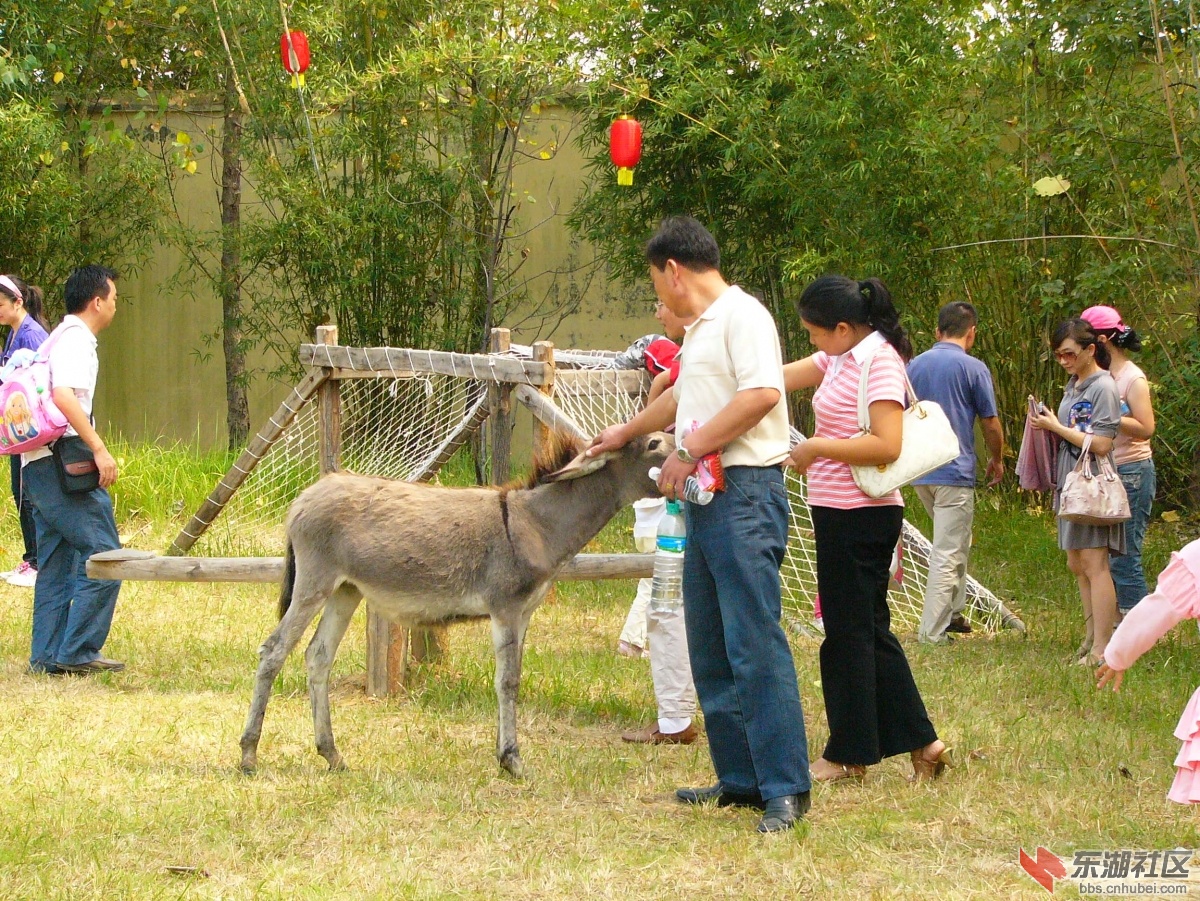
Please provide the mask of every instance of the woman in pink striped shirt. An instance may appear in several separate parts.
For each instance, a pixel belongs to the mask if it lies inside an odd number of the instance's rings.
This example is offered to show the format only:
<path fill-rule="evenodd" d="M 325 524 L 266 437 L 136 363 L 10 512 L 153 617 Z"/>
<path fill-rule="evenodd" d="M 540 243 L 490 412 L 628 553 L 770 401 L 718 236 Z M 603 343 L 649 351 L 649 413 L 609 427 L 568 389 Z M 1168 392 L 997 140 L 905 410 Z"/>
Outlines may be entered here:
<path fill-rule="evenodd" d="M 786 389 L 817 388 L 812 400 L 816 422 L 814 436 L 794 448 L 789 463 L 806 476 L 816 545 L 818 586 L 826 634 L 820 650 L 822 685 L 830 736 L 823 755 L 810 767 L 814 781 L 862 780 L 868 766 L 895 754 L 910 753 L 916 780 L 939 777 L 949 762 L 949 752 L 930 721 L 902 647 L 891 631 L 887 593 L 890 561 L 903 523 L 903 502 L 898 491 L 881 498 L 870 498 L 855 485 L 849 465 L 887 464 L 900 456 L 905 389 L 904 364 L 913 351 L 886 286 L 878 278 L 860 281 L 829 274 L 807 286 L 796 307 L 817 353 L 784 366 Z M 871 433 L 858 436 L 857 401 L 860 375 L 867 360 L 871 360 L 867 391 Z"/>

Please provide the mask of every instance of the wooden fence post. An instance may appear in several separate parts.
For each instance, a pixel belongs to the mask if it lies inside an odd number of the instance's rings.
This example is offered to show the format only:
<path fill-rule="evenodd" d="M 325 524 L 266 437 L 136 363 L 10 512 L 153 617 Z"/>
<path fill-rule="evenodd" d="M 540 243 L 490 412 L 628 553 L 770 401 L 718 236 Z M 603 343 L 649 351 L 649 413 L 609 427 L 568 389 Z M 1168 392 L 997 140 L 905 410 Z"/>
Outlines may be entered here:
<path fill-rule="evenodd" d="M 375 614 L 368 606 L 366 631 L 367 641 L 367 694 L 376 697 L 394 694 L 403 683 L 404 655 L 407 639 L 402 628 Z M 341 412 L 340 379 L 330 378 L 322 385 L 318 392 L 319 410 L 319 463 L 322 474 L 340 470 L 341 437 Z M 321 326 L 316 329 L 316 345 L 335 346 L 339 343 L 337 326 Z"/>
<path fill-rule="evenodd" d="M 328 378 L 318 390 L 319 416 L 319 467 L 322 474 L 339 471 L 340 467 L 341 427 L 340 380 Z M 318 326 L 316 330 L 316 343 L 322 345 L 338 345 L 338 330 L 336 326 Z"/>
<path fill-rule="evenodd" d="M 496 484 L 501 484 L 509 480 L 511 468 L 511 446 L 513 421 L 511 397 L 512 386 L 506 383 L 493 382 L 489 387 L 489 404 L 490 408 L 489 423 L 492 464 L 491 471 L 491 481 Z M 508 353 L 511 346 L 511 331 L 506 328 L 495 328 L 491 331 L 489 347 L 490 352 L 494 354 Z"/>
<path fill-rule="evenodd" d="M 532 349 L 532 357 L 534 361 L 546 364 L 547 368 L 547 377 L 545 381 L 538 389 L 539 393 L 549 399 L 553 399 L 555 370 L 554 357 L 554 347 L 552 343 L 547 341 L 534 342 Z M 534 446 L 535 458 L 542 456 L 546 450 L 551 438 L 551 430 L 539 420 L 535 419 L 534 424 Z"/>

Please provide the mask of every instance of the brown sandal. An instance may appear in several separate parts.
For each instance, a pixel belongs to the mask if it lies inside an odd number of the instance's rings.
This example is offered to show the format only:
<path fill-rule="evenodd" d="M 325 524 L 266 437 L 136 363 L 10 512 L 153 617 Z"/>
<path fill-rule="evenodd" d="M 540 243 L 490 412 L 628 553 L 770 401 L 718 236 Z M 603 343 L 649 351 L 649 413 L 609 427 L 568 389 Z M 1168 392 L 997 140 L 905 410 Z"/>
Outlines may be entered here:
<path fill-rule="evenodd" d="M 832 762 L 820 757 L 810 768 L 811 777 L 813 781 L 828 784 L 846 780 L 862 782 L 866 773 L 866 767 L 861 765 L 849 765 Z"/>

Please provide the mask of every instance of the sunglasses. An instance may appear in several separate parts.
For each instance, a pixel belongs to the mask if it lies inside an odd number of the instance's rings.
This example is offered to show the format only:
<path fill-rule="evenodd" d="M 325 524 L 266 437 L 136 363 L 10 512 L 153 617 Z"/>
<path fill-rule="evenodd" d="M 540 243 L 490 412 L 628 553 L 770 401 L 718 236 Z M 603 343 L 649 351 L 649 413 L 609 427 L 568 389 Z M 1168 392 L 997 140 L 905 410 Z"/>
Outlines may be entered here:
<path fill-rule="evenodd" d="M 1073 363 L 1086 348 L 1080 351 L 1055 351 L 1053 354 L 1056 361 L 1060 363 Z"/>

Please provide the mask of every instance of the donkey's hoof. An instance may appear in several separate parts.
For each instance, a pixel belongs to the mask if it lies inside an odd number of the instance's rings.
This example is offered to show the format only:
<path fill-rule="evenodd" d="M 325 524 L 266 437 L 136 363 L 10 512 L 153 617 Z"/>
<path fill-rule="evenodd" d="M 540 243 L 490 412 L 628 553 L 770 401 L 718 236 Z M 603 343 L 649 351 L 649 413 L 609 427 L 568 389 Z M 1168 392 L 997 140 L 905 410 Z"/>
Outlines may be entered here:
<path fill-rule="evenodd" d="M 514 751 L 510 751 L 500 756 L 500 763 L 503 769 L 512 775 L 515 779 L 523 779 L 525 774 L 525 768 L 522 760 L 518 752 Z"/>
<path fill-rule="evenodd" d="M 348 767 L 339 752 L 333 751 L 329 753 L 320 755 L 327 759 L 329 772 L 334 773 L 347 771 Z"/>
<path fill-rule="evenodd" d="M 241 773 L 246 776 L 252 776 L 256 774 L 257 767 L 256 760 L 252 758 L 250 759 L 243 758 L 239 768 Z"/>

